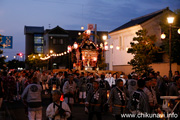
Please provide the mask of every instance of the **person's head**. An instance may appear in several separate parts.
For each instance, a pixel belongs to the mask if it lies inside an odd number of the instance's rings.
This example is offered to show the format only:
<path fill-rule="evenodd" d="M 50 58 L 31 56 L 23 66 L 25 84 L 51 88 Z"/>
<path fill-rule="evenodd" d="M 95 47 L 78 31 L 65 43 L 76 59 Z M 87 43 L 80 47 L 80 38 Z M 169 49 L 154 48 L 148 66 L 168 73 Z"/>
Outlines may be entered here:
<path fill-rule="evenodd" d="M 81 72 L 81 77 L 84 77 L 84 72 Z"/>
<path fill-rule="evenodd" d="M 105 75 L 103 74 L 101 74 L 101 80 L 104 80 L 105 79 Z"/>
<path fill-rule="evenodd" d="M 111 76 L 113 76 L 113 78 L 117 79 L 117 74 L 115 73 Z"/>
<path fill-rule="evenodd" d="M 179 75 L 179 71 L 175 71 L 175 75 Z"/>
<path fill-rule="evenodd" d="M 68 77 L 70 81 L 73 81 L 74 78 L 73 74 L 69 74 Z"/>
<path fill-rule="evenodd" d="M 116 79 L 116 86 L 120 88 L 124 87 L 123 86 L 123 80 L 122 79 L 118 79 L 117 81 Z"/>
<path fill-rule="evenodd" d="M 53 90 L 55 91 L 52 91 L 52 98 L 53 102 L 57 102 L 60 101 L 61 93 L 61 92 L 57 90 Z"/>
<path fill-rule="evenodd" d="M 178 79 L 176 81 L 177 87 L 180 88 L 180 77 L 178 77 Z"/>
<path fill-rule="evenodd" d="M 53 76 L 54 77 L 56 78 L 57 74 L 55 72 Z"/>
<path fill-rule="evenodd" d="M 160 74 L 159 70 L 158 72 L 157 70 L 157 76 L 161 75 Z"/>
<path fill-rule="evenodd" d="M 61 70 L 59 73 L 59 76 L 62 76 L 63 74 L 63 72 Z"/>
<path fill-rule="evenodd" d="M 157 86 L 157 78 L 153 77 L 155 78 L 152 78 L 151 83 L 152 86 Z"/>
<path fill-rule="evenodd" d="M 145 80 L 141 79 L 139 79 L 138 82 L 138 87 L 142 89 L 143 88 L 145 87 Z"/>
<path fill-rule="evenodd" d="M 94 77 L 90 78 L 90 83 L 93 83 L 94 81 Z"/>
<path fill-rule="evenodd" d="M 167 76 L 165 74 L 162 79 L 164 79 L 162 80 L 168 82 L 169 80 Z"/>
<path fill-rule="evenodd" d="M 178 76 L 176 76 L 175 79 L 176 84 L 179 84 L 180 80 L 180 77 Z"/>
<path fill-rule="evenodd" d="M 94 80 L 93 83 L 93 87 L 94 89 L 98 89 L 99 87 L 99 82 L 96 80 Z"/>

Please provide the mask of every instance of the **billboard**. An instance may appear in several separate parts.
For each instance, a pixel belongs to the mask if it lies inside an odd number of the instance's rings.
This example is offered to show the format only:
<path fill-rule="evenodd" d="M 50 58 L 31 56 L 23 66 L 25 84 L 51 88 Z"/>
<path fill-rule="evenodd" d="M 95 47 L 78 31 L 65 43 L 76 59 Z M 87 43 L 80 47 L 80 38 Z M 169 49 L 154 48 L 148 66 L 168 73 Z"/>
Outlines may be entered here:
<path fill-rule="evenodd" d="M 1 41 L 0 42 L 0 48 L 12 49 L 13 37 L 11 36 L 0 36 Z"/>

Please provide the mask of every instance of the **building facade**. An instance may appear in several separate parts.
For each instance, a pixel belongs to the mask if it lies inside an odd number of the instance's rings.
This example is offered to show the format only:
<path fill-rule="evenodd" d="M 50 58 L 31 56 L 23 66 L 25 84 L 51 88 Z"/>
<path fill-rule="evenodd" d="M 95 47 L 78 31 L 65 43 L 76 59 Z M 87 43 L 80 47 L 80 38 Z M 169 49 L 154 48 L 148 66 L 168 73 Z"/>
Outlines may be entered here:
<path fill-rule="evenodd" d="M 79 39 L 79 35 L 83 33 L 85 31 L 79 30 L 65 30 L 57 25 L 55 28 L 49 29 L 44 30 L 44 27 L 38 27 L 26 26 L 24 27 L 24 31 L 26 42 L 26 58 L 31 54 L 43 54 L 47 55 L 52 54 L 56 54 L 63 53 L 67 51 L 67 48 L 70 44 L 71 46 L 75 43 L 73 42 L 81 43 L 83 39 Z M 50 69 L 57 68 L 55 69 L 64 68 L 72 68 L 72 63 L 70 63 L 71 56 L 67 54 L 62 56 L 57 56 L 51 57 L 49 64 Z M 108 32 L 106 31 L 97 31 L 97 35 L 100 37 L 97 40 L 98 45 L 99 44 L 104 42 L 103 41 L 102 36 L 104 35 L 108 36 Z M 53 53 L 50 53 L 50 51 L 53 51 Z"/>
<path fill-rule="evenodd" d="M 130 74 L 128 73 L 132 72 L 132 68 L 128 63 L 132 58 L 133 60 L 133 55 L 129 53 L 127 53 L 128 48 L 132 47 L 131 46 L 130 43 L 133 42 L 133 38 L 136 37 L 136 33 L 138 30 L 145 29 L 148 31 L 148 35 L 156 35 L 157 40 L 156 41 L 156 46 L 161 46 L 162 44 L 161 36 L 162 32 L 160 24 L 161 20 L 162 20 L 162 16 L 173 13 L 169 8 L 165 8 L 165 9 L 160 10 L 134 19 L 115 29 L 110 32 L 109 34 L 111 37 L 108 41 L 109 45 L 113 45 L 113 48 L 106 52 L 106 58 L 108 57 L 111 59 L 106 59 L 106 62 L 110 64 L 109 65 L 110 70 L 119 71 L 121 71 L 125 73 L 126 74 Z M 152 64 L 153 69 L 156 71 L 161 71 L 162 74 L 167 75 L 169 71 L 164 69 L 164 71 L 160 68 L 159 67 Z M 167 59 L 167 55 L 164 54 L 160 57 L 162 57 L 161 61 L 158 61 L 159 63 L 168 65 L 169 60 Z M 177 70 L 177 67 L 176 67 L 172 69 L 174 70 L 173 71 Z"/>

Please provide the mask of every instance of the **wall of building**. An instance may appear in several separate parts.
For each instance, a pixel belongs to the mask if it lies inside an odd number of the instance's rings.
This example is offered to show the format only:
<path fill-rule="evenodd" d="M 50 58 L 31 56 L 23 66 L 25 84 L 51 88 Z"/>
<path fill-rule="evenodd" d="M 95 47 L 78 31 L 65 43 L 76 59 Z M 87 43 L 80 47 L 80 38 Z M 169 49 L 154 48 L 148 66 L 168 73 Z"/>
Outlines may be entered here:
<path fill-rule="evenodd" d="M 26 34 L 25 39 L 26 40 L 25 43 L 25 53 L 27 59 L 28 55 L 34 53 L 34 35 L 32 34 Z"/>
<path fill-rule="evenodd" d="M 161 75 L 162 76 L 166 75 L 169 76 L 169 63 L 154 63 L 149 66 L 153 66 L 151 67 L 153 68 L 155 72 L 159 71 Z M 113 70 L 116 71 L 121 71 L 125 73 L 126 74 L 130 74 L 133 70 L 132 71 L 132 66 L 128 65 L 116 65 L 118 66 L 113 66 Z M 172 72 L 174 76 L 174 72 L 176 71 L 180 71 L 180 65 L 177 65 L 177 63 L 173 63 L 171 67 L 172 67 Z"/>
<path fill-rule="evenodd" d="M 112 42 L 109 42 L 113 45 L 113 49 L 109 51 L 109 55 L 108 54 L 107 52 L 107 56 L 109 56 L 110 56 L 112 60 L 109 61 L 109 64 L 113 66 L 122 65 L 128 65 L 128 61 L 130 61 L 133 57 L 133 55 L 128 53 L 127 54 L 127 49 L 131 46 L 130 43 L 131 41 L 132 43 L 133 39 L 136 35 L 135 33 L 139 30 L 142 29 L 140 25 L 136 25 L 138 26 L 135 26 L 122 30 L 112 33 L 110 33 L 111 38 L 110 41 Z M 120 36 L 122 40 L 122 48 L 121 46 L 119 50 L 116 49 L 117 46 L 120 46 Z"/>

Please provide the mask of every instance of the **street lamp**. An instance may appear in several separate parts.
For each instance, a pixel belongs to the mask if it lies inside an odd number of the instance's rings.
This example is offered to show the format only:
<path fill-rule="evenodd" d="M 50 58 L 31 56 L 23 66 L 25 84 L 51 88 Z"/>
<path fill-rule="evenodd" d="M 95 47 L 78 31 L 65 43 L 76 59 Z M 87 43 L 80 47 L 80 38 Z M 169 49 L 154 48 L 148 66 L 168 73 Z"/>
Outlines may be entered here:
<path fill-rule="evenodd" d="M 53 52 L 53 50 L 50 50 L 50 54 L 54 53 Z"/>
<path fill-rule="evenodd" d="M 107 36 L 105 35 L 102 36 L 102 37 L 104 41 L 107 40 Z"/>
<path fill-rule="evenodd" d="M 169 79 L 170 81 L 172 76 L 171 63 L 171 33 L 172 25 L 174 21 L 174 17 L 168 17 L 167 20 L 170 26 L 169 27 L 169 68 L 170 66 L 169 71 Z"/>

